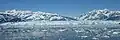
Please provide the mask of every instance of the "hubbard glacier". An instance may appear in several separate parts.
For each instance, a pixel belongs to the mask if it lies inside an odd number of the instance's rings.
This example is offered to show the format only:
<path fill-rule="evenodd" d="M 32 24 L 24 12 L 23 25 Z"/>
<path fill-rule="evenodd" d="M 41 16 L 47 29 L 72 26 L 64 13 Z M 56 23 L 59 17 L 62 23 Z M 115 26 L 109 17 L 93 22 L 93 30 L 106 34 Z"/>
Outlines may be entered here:
<path fill-rule="evenodd" d="M 17 10 L 13 9 L 13 10 L 0 11 L 0 40 L 119 40 L 120 38 L 120 11 L 105 9 L 99 10 L 94 10 L 84 13 L 79 16 L 75 17 L 71 16 L 63 16 L 56 13 L 54 13 L 38 11 L 21 10 Z"/>

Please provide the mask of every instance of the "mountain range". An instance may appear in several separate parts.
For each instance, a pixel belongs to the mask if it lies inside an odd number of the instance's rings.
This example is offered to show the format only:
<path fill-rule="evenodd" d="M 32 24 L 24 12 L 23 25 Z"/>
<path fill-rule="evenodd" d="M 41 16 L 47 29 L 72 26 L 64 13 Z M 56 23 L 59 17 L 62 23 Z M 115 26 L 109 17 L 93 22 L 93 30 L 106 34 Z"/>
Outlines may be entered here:
<path fill-rule="evenodd" d="M 0 12 L 0 22 L 14 22 L 27 21 L 76 21 L 78 20 L 73 17 L 62 16 L 58 14 L 54 13 L 41 12 L 41 11 L 34 12 L 26 10 L 25 11 L 19 10 L 6 10 L 8 11 Z"/>
<path fill-rule="evenodd" d="M 102 9 L 104 10 L 95 10 L 88 12 L 87 12 L 83 15 L 78 16 L 80 17 L 73 17 L 63 16 L 56 13 L 52 13 L 44 12 L 39 11 L 35 12 L 27 10 L 21 11 L 23 10 L 13 10 L 1 11 L 0 14 L 0 23 L 9 22 L 15 22 L 28 21 L 73 21 L 86 20 L 96 20 L 109 21 L 109 20 L 114 21 L 119 21 L 120 19 L 120 11 L 114 11 L 106 9 Z"/>

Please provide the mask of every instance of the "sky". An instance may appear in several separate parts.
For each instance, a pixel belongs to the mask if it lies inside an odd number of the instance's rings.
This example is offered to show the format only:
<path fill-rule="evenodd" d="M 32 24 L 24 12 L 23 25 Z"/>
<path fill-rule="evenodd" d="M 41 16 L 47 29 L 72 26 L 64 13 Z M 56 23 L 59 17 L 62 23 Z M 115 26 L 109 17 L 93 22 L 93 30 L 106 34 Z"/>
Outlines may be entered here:
<path fill-rule="evenodd" d="M 115 10 L 119 10 L 120 8 L 120 0 L 0 0 L 0 10 L 10 10 L 14 9 L 21 10 L 28 10 L 37 11 L 41 11 L 48 12 L 57 13 L 61 15 L 74 16 L 78 16 L 83 13 L 96 9 L 103 9 L 107 8 L 105 9 Z"/>

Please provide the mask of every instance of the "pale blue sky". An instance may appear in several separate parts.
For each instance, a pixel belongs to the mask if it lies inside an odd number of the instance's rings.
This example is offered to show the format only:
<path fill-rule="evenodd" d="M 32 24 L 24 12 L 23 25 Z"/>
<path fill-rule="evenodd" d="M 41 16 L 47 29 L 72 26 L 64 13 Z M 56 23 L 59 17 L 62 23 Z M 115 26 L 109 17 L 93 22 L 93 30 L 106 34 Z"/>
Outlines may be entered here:
<path fill-rule="evenodd" d="M 26 10 L 39 11 L 40 10 L 41 11 L 50 12 L 57 13 L 62 15 L 77 16 L 81 13 L 87 12 L 94 9 L 102 9 L 106 8 L 111 10 L 115 10 L 115 9 L 119 10 L 120 8 L 120 0 L 0 0 L 0 10 L 4 10 L 15 9 Z"/>

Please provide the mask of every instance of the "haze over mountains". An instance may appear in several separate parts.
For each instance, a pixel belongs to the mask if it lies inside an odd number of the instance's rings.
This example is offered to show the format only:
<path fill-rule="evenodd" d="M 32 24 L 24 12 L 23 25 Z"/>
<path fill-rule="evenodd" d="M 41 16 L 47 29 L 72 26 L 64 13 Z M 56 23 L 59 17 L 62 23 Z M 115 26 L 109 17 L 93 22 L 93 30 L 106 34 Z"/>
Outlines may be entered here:
<path fill-rule="evenodd" d="M 19 10 L 9 10 L 2 12 L 0 12 L 0 20 L 1 24 L 3 22 L 15 22 L 28 21 L 73 21 L 86 20 L 96 20 L 109 21 L 109 20 L 114 21 L 119 21 L 120 19 L 120 11 L 113 11 L 106 9 L 102 9 L 104 10 L 95 10 L 85 13 L 85 15 L 80 15 L 80 17 L 69 17 L 60 15 L 56 13 L 52 13 L 42 12 L 40 11 L 34 12 L 26 10 L 25 11 Z"/>

